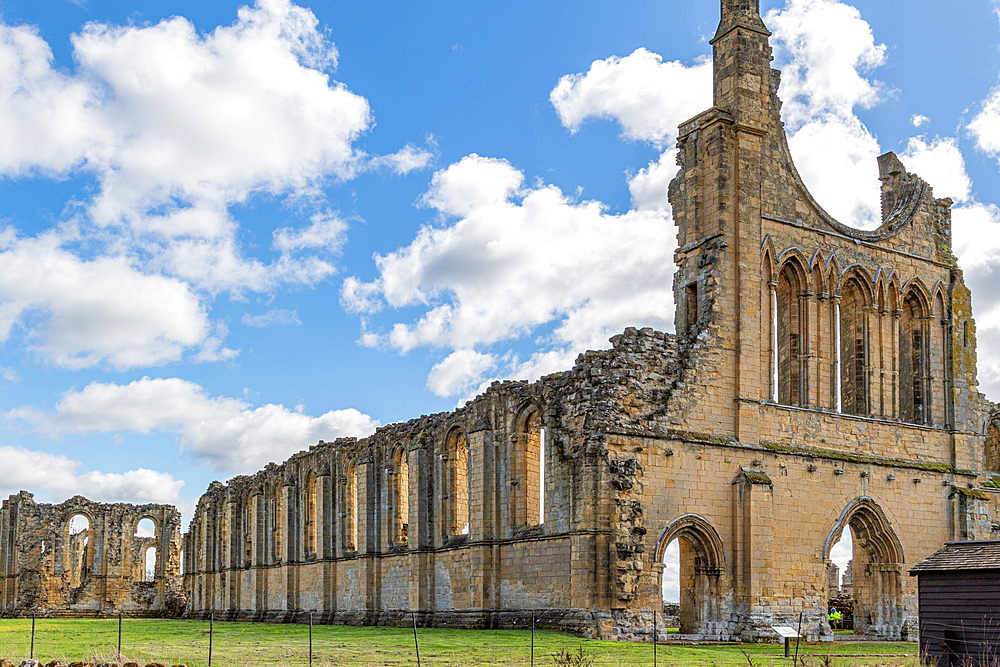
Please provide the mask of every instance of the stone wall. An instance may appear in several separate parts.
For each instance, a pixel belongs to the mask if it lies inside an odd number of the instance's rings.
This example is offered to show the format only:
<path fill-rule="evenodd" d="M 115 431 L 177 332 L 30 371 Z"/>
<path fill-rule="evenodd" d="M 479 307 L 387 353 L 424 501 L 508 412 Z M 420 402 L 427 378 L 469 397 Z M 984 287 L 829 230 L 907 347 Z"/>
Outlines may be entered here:
<path fill-rule="evenodd" d="M 30 493 L 23 491 L 4 500 L 0 512 L 0 609 L 4 615 L 87 616 L 122 613 L 132 616 L 179 614 L 185 605 L 179 570 L 181 553 L 180 516 L 174 507 L 166 505 L 101 504 L 77 496 L 58 505 L 37 504 Z M 149 519 L 155 524 L 155 536 L 147 537 L 136 536 L 136 528 L 142 519 Z M 150 547 L 157 551 L 151 579 L 145 573 L 145 554 Z"/>
<path fill-rule="evenodd" d="M 770 625 L 794 625 L 802 613 L 809 639 L 829 639 L 830 550 L 848 528 L 854 537 L 851 584 L 856 631 L 887 639 L 913 636 L 916 630 L 916 588 L 906 570 L 949 540 L 998 537 L 1000 442 L 1000 412 L 976 390 L 976 339 L 969 292 L 951 249 L 950 199 L 940 199 L 892 153 L 879 157 L 883 220 L 876 230 L 862 231 L 836 221 L 812 198 L 793 165 L 780 117 L 779 73 L 770 69 L 770 47 L 757 0 L 722 0 L 722 19 L 714 40 L 714 106 L 680 127 L 677 174 L 668 192 L 678 230 L 675 284 L 677 335 L 628 328 L 608 350 L 581 355 L 573 369 L 531 382 L 501 382 L 454 413 L 432 415 L 382 428 L 370 438 L 323 443 L 252 475 L 213 485 L 200 501 L 185 540 L 185 585 L 192 614 L 293 621 L 313 612 L 322 621 L 353 623 L 409 622 L 466 627 L 512 626 L 540 614 L 542 624 L 607 638 L 650 639 L 661 600 L 662 558 L 668 543 L 679 540 L 681 593 L 678 615 L 681 632 L 715 639 L 771 637 Z M 533 506 L 541 485 L 545 507 Z"/>

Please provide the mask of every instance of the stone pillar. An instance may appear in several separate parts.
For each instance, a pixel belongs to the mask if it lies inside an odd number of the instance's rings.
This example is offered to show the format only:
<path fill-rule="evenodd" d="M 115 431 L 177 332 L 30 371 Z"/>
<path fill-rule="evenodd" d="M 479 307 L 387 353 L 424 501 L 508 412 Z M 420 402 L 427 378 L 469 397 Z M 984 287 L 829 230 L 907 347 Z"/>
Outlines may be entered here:
<path fill-rule="evenodd" d="M 774 559 L 782 557 L 774 547 L 774 524 L 773 483 L 762 468 L 742 467 L 733 481 L 734 492 L 734 582 L 737 612 L 740 616 L 737 632 L 745 639 L 754 639 L 758 633 L 757 626 L 763 623 L 767 610 L 760 607 L 760 600 L 769 598 L 775 588 L 771 579 L 774 568 Z"/>

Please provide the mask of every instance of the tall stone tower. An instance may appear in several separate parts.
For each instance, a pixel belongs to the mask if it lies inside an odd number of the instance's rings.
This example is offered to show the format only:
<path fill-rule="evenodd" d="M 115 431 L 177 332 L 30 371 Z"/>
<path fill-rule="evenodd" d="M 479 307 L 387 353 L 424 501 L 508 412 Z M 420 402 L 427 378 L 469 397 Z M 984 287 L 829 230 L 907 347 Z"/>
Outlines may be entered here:
<path fill-rule="evenodd" d="M 879 157 L 883 220 L 876 230 L 864 231 L 833 219 L 811 195 L 794 166 L 780 117 L 779 72 L 771 69 L 770 35 L 759 14 L 759 0 L 721 0 L 721 21 L 714 38 L 714 107 L 681 125 L 678 142 L 680 171 L 668 192 L 678 230 L 675 283 L 676 321 L 681 353 L 690 372 L 671 398 L 674 429 L 726 439 L 745 448 L 806 455 L 804 486 L 794 489 L 791 461 L 775 456 L 781 482 L 766 472 L 768 457 L 758 456 L 734 481 L 733 516 L 718 519 L 732 523 L 730 568 L 736 634 L 749 637 L 796 605 L 822 613 L 822 580 L 795 587 L 805 571 L 784 567 L 797 545 L 795 536 L 816 513 L 842 513 L 814 555 L 829 562 L 829 549 L 849 525 L 855 537 L 855 587 L 859 594 L 857 622 L 863 631 L 894 637 L 912 627 L 916 607 L 904 576 L 904 564 L 929 547 L 888 514 L 885 498 L 907 496 L 912 505 L 938 506 L 934 543 L 996 534 L 984 520 L 986 495 L 974 489 L 976 472 L 984 469 L 983 427 L 990 406 L 976 390 L 975 330 L 970 295 L 951 249 L 951 199 L 935 199 L 928 183 L 910 173 L 892 152 Z M 895 467 L 947 472 L 933 490 Z M 820 460 L 831 461 L 836 477 L 822 480 Z M 781 491 L 800 505 L 784 504 L 775 494 Z M 867 469 L 845 470 L 844 462 L 863 463 Z"/>

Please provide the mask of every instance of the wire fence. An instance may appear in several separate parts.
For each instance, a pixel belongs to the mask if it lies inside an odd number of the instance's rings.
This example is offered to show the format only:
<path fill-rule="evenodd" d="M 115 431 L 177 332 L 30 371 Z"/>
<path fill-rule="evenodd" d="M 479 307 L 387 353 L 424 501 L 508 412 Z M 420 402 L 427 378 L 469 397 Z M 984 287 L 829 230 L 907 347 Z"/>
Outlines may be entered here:
<path fill-rule="evenodd" d="M 919 666 L 916 647 L 913 643 L 879 644 L 802 644 L 798 657 L 785 658 L 782 644 L 711 644 L 681 645 L 665 637 L 653 642 L 606 642 L 531 628 L 520 630 L 453 630 L 410 627 L 360 627 L 329 625 L 138 619 L 0 619 L 0 659 L 10 660 L 16 665 L 31 657 L 44 666 L 56 660 L 66 665 L 77 662 L 149 665 L 186 665 L 190 667 L 291 665 L 305 667 L 349 666 L 354 667 L 413 665 L 428 667 L 491 665 L 526 667 L 542 666 L 583 667 L 869 667 L 875 665 Z"/>

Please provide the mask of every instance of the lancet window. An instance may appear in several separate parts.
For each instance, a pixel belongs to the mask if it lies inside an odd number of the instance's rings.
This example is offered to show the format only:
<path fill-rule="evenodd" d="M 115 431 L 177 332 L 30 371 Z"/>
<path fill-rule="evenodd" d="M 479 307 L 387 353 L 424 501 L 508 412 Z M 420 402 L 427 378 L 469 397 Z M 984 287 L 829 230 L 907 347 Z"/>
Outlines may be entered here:
<path fill-rule="evenodd" d="M 454 428 L 447 436 L 445 449 L 442 455 L 441 464 L 443 487 L 444 492 L 442 498 L 443 517 L 442 536 L 446 540 L 456 536 L 469 534 L 470 525 L 469 518 L 469 451 L 466 436 L 460 428 Z"/>

